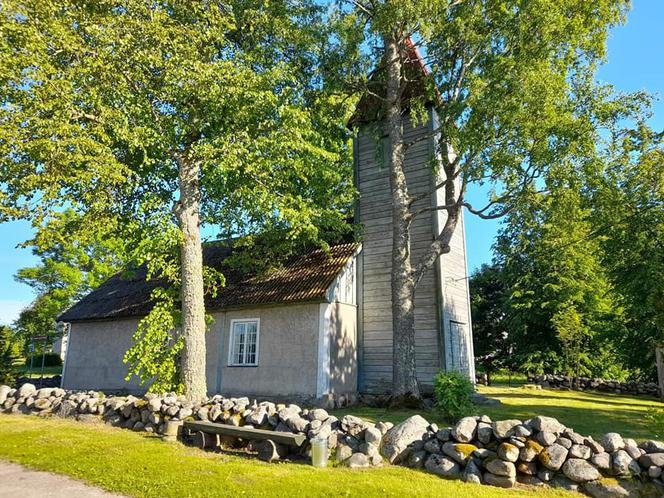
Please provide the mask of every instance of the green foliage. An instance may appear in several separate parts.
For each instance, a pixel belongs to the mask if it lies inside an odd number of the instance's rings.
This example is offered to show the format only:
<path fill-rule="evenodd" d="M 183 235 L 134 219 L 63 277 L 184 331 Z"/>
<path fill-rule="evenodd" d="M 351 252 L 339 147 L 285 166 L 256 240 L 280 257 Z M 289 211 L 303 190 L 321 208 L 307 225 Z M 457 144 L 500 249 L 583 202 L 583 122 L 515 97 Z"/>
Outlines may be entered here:
<path fill-rule="evenodd" d="M 454 422 L 463 417 L 471 414 L 473 410 L 472 395 L 474 391 L 472 384 L 466 375 L 456 372 L 448 372 L 440 371 L 434 379 L 434 389 L 436 406 L 440 411 L 445 419 L 451 422 Z"/>
<path fill-rule="evenodd" d="M 110 240 L 120 241 L 121 267 L 137 268 L 148 263 L 149 275 L 163 280 L 168 291 L 177 294 L 181 278 L 178 251 L 183 239 L 172 209 L 180 195 L 177 183 L 180 161 L 195 164 L 199 174 L 202 225 L 224 239 L 265 230 L 281 230 L 283 244 L 318 243 L 326 235 L 343 233 L 354 196 L 348 129 L 344 126 L 351 102 L 324 86 L 327 76 L 335 73 L 334 60 L 326 60 L 333 38 L 322 18 L 324 8 L 311 2 L 261 3 L 240 1 L 192 3 L 184 0 L 148 3 L 138 0 L 124 1 L 121 8 L 107 1 L 90 5 L 74 1 L 7 1 L 0 11 L 0 92 L 4 99 L 0 112 L 0 220 L 28 218 L 39 232 L 46 230 L 50 235 L 37 247 L 48 249 L 66 241 L 90 256 L 89 245 Z M 135 338 L 147 342 L 129 354 L 130 370 L 147 380 L 152 373 L 147 363 L 164 361 L 164 383 L 177 383 L 173 378 L 178 345 L 171 330 L 157 328 L 174 326 L 178 301 L 170 296 L 141 326 Z M 71 232 L 64 226 L 49 226 L 49 222 L 70 208 L 82 230 Z M 40 330 L 52 325 L 53 313 L 40 305 Z M 68 292 L 95 285 L 74 274 Z M 66 263 L 72 268 L 85 268 L 85 262 L 78 259 Z M 60 308 L 66 299 L 58 299 L 51 308 Z M 221 280 L 206 270 L 204 278 Z M 67 246 L 66 257 L 77 252 Z M 168 355 L 163 348 L 177 348 Z"/>
<path fill-rule="evenodd" d="M 2 326 L 0 329 L 0 384 L 13 386 L 17 376 L 16 368 L 20 360 L 20 342 L 17 338 L 12 330 L 8 327 Z"/>
<path fill-rule="evenodd" d="M 656 408 L 652 408 L 652 409 L 648 411 L 645 417 L 648 421 L 652 428 L 653 433 L 655 438 L 660 439 L 664 438 L 664 410 Z"/>
<path fill-rule="evenodd" d="M 25 360 L 25 366 L 28 367 L 30 366 L 32 360 L 32 366 L 33 370 L 41 368 L 42 364 L 42 360 L 45 367 L 53 367 L 62 366 L 63 363 L 60 355 L 56 353 L 47 353 L 43 355 L 40 353 L 35 353 L 28 356 Z"/>
<path fill-rule="evenodd" d="M 507 293 L 500 268 L 496 266 L 483 265 L 472 274 L 469 281 L 473 330 L 473 340 L 475 359 L 481 368 L 488 374 L 504 368 L 511 367 L 510 358 L 513 347 L 510 341 L 509 330 L 504 311 L 506 305 Z"/>

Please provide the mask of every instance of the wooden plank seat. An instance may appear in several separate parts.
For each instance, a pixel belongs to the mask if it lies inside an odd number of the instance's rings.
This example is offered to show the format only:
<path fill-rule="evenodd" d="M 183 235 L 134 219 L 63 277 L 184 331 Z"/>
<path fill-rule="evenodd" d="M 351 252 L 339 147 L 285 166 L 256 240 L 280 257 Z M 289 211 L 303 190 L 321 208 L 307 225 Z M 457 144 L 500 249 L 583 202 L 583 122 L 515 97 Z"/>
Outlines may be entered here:
<path fill-rule="evenodd" d="M 204 421 L 185 421 L 184 426 L 185 430 L 193 435 L 195 444 L 202 449 L 213 448 L 218 445 L 218 436 L 241 439 L 254 442 L 254 446 L 257 450 L 259 459 L 269 462 L 288 455 L 288 447 L 301 447 L 307 439 L 304 435 L 244 427 L 239 427 Z"/>

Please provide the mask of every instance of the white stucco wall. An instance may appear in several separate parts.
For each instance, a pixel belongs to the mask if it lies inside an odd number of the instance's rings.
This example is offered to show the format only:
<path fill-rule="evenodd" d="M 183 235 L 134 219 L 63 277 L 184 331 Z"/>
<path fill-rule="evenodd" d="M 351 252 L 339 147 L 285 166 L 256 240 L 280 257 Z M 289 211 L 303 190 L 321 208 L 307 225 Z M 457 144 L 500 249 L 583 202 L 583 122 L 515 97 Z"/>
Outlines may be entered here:
<path fill-rule="evenodd" d="M 331 304 L 310 303 L 241 309 L 212 313 L 214 320 L 206 336 L 206 373 L 209 393 L 238 394 L 252 396 L 287 397 L 293 395 L 304 397 L 314 397 L 318 394 L 319 345 L 321 308 L 330 305 L 331 317 L 326 329 L 329 339 L 327 351 L 330 356 L 328 392 L 352 392 L 356 390 L 355 340 L 356 314 L 354 305 L 336 302 Z M 136 378 L 126 382 L 127 366 L 121 361 L 132 343 L 132 337 L 138 325 L 138 319 L 73 323 L 71 328 L 63 387 L 69 389 L 139 392 L 144 392 L 148 386 L 141 386 Z M 259 318 L 260 324 L 257 366 L 228 366 L 231 320 Z"/>

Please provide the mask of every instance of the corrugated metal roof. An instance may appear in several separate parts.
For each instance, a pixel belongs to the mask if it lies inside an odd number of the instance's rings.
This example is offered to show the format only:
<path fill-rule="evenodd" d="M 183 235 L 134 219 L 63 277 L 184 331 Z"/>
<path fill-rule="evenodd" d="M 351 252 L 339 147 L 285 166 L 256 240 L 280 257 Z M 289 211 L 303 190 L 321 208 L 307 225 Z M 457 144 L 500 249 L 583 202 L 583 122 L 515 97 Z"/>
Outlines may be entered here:
<path fill-rule="evenodd" d="M 237 307 L 304 302 L 319 302 L 325 300 L 327 291 L 337 276 L 358 249 L 359 243 L 349 243 L 332 246 L 328 252 L 318 249 L 291 259 L 281 269 L 262 275 L 250 275 L 224 268 L 223 262 L 230 254 L 229 246 L 222 244 L 211 244 L 204 247 L 204 265 L 213 267 L 223 272 L 226 278 L 226 286 L 218 291 L 215 298 L 206 292 L 206 307 L 208 311 Z M 153 304 L 150 300 L 150 293 L 160 285 L 159 281 L 146 281 L 146 268 L 141 268 L 130 276 L 119 274 L 115 275 L 60 316 L 57 320 L 67 322 L 115 319 L 146 316 Z"/>

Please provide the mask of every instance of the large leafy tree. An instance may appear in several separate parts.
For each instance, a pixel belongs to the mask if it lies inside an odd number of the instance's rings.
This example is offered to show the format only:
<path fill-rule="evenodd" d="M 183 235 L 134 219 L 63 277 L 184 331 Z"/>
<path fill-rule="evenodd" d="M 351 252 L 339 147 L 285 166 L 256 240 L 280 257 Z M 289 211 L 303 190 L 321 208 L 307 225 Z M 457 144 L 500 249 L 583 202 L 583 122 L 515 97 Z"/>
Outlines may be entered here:
<path fill-rule="evenodd" d="M 371 46 L 377 47 L 378 63 L 373 80 L 383 82 L 382 90 L 371 89 L 383 102 L 384 133 L 389 137 L 390 179 L 393 224 L 392 293 L 394 348 L 393 380 L 395 396 L 419 396 L 415 366 L 414 292 L 425 273 L 448 251 L 463 209 L 483 218 L 500 217 L 536 187 L 535 179 L 547 176 L 551 168 L 575 156 L 583 156 L 593 151 L 596 125 L 589 102 L 598 93 L 592 82 L 597 62 L 604 56 L 607 30 L 622 19 L 628 3 L 622 0 L 600 0 L 592 3 L 575 0 L 444 0 L 428 2 L 393 0 L 373 1 L 353 0 L 354 13 Z M 414 117 L 428 101 L 433 103 L 437 117 L 433 135 L 438 145 L 434 168 L 441 175 L 434 190 L 442 190 L 444 202 L 438 208 L 430 208 L 427 196 L 415 197 L 410 194 L 403 164 L 409 144 L 404 138 L 402 118 L 409 110 Z M 410 246 L 412 218 L 437 209 L 446 214 L 440 233 L 420 260 L 412 260 Z M 421 45 L 430 69 L 426 95 L 405 100 L 414 46 Z M 495 193 L 485 206 L 472 206 L 465 197 L 470 183 L 493 185 Z"/>
<path fill-rule="evenodd" d="M 320 226 L 333 229 L 343 223 L 342 209 L 349 199 L 343 137 L 339 119 L 330 119 L 345 108 L 321 91 L 319 60 L 326 47 L 317 7 L 306 3 L 230 1 L 189 2 L 182 0 L 81 2 L 74 0 L 8 1 L 0 6 L 0 45 L 3 55 L 0 62 L 0 204 L 3 219 L 28 218 L 38 227 L 67 208 L 73 209 L 86 227 L 109 226 L 127 244 L 131 261 L 149 263 L 149 277 L 162 277 L 181 292 L 175 297 L 165 290 L 154 297 L 159 303 L 144 330 L 170 329 L 170 337 L 144 347 L 144 351 L 182 348 L 178 365 L 186 395 L 193 400 L 206 395 L 204 275 L 219 283 L 221 279 L 203 268 L 200 224 L 217 224 L 225 235 L 263 227 L 284 229 L 284 239 L 318 239 Z"/>
<path fill-rule="evenodd" d="M 612 287 L 602 261 L 601 239 L 595 236 L 589 208 L 585 206 L 579 183 L 570 181 L 566 174 L 566 179 L 549 186 L 550 192 L 535 197 L 532 202 L 511 213 L 496 245 L 498 260 L 503 270 L 503 279 L 507 284 L 509 296 L 505 309 L 510 334 L 516 346 L 516 359 L 521 368 L 533 372 L 554 372 L 573 375 L 604 375 L 617 363 L 617 345 L 622 329 L 623 318 L 619 298 Z"/>
<path fill-rule="evenodd" d="M 593 207 L 592 215 L 596 233 L 602 242 L 603 263 L 625 309 L 626 328 L 618 346 L 624 362 L 637 377 L 655 379 L 655 346 L 664 343 L 664 151 L 662 145 L 662 135 L 642 124 L 632 129 L 618 132 L 609 149 L 605 168 L 589 194 Z"/>

